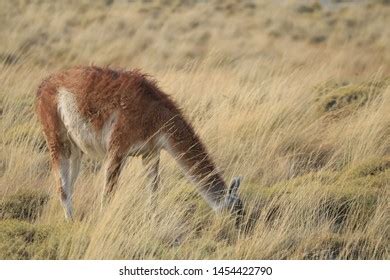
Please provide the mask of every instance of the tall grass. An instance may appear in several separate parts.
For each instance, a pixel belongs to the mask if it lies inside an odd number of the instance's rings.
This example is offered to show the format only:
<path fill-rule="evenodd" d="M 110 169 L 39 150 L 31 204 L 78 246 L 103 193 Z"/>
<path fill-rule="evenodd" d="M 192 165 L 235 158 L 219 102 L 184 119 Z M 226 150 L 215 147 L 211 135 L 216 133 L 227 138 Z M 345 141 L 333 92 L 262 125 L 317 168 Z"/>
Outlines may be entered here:
<path fill-rule="evenodd" d="M 44 2 L 0 2 L 1 20 L 0 35 L 5 43 L 0 46 L 0 207 L 0 258 L 15 259 L 254 259 L 389 259 L 390 105 L 388 38 L 384 25 L 389 8 L 380 4 L 358 5 L 328 11 L 325 7 L 305 10 L 292 1 L 280 7 L 267 1 L 226 2 L 220 1 L 198 4 L 176 1 L 128 4 L 124 1 L 80 2 L 65 5 L 61 2 Z M 150 211 L 142 166 L 138 158 L 130 158 L 122 173 L 116 194 L 104 212 L 99 212 L 103 177 L 99 163 L 85 157 L 74 195 L 75 222 L 65 222 L 50 170 L 49 158 L 41 129 L 34 113 L 35 92 L 39 82 L 49 73 L 72 64 L 106 64 L 130 68 L 142 68 L 157 79 L 161 88 L 180 104 L 227 180 L 240 173 L 244 179 L 240 194 L 245 200 L 247 216 L 238 230 L 229 216 L 213 214 L 191 183 L 186 180 L 174 160 L 163 152 L 161 163 L 161 183 L 156 211 Z M 320 42 L 311 39 L 318 33 L 326 38 Z"/>

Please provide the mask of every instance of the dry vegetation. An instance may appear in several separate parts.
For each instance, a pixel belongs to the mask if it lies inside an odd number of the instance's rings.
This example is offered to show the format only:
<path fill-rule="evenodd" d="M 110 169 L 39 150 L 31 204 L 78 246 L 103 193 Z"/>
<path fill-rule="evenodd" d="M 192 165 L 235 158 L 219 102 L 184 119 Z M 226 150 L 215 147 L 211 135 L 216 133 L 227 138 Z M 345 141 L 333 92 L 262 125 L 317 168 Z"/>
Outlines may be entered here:
<path fill-rule="evenodd" d="M 313 1 L 141 1 L 55 1 L 1 0 L 0 5 L 0 220 L 0 259 L 9 259 L 303 259 L 389 259 L 390 230 L 389 217 L 390 152 L 390 8 L 387 1 L 366 1 L 326 5 Z M 102 176 L 99 163 L 85 158 L 75 193 L 76 222 L 65 222 L 50 170 L 48 153 L 34 111 L 35 91 L 40 80 L 50 72 L 72 65 L 89 63 L 127 68 L 141 68 L 160 81 L 160 86 L 181 105 L 228 180 L 234 175 L 241 174 L 244 178 L 241 194 L 245 200 L 248 214 L 240 230 L 235 229 L 229 216 L 215 216 L 181 173 L 174 161 L 164 153 L 162 160 L 162 183 L 156 216 L 151 219 L 146 203 L 148 196 L 139 159 L 130 159 L 122 175 L 116 196 L 104 213 L 99 213 Z"/>

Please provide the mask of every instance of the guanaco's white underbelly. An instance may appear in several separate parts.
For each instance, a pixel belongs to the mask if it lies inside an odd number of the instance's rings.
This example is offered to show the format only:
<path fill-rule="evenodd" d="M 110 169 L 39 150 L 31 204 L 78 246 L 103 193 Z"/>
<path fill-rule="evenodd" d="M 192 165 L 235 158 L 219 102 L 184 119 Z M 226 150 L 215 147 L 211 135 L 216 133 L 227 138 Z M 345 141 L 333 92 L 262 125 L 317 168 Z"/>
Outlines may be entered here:
<path fill-rule="evenodd" d="M 115 124 L 117 114 L 114 112 L 105 123 L 100 131 L 96 132 L 93 128 L 91 123 L 86 120 L 80 114 L 74 95 L 69 91 L 62 87 L 58 92 L 58 111 L 67 131 L 71 138 L 82 151 L 90 156 L 97 158 L 104 158 L 107 151 L 112 132 Z"/>

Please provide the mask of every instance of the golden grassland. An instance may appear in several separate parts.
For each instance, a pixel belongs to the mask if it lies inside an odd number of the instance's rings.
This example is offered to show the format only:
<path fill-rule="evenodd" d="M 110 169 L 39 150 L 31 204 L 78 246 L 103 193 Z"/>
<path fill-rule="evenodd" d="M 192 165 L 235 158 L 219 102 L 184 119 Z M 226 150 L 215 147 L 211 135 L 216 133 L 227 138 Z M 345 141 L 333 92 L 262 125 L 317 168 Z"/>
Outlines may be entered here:
<path fill-rule="evenodd" d="M 0 1 L 0 168 L 0 259 L 389 259 L 390 230 L 389 207 L 390 161 L 390 31 L 390 8 L 387 1 L 365 1 L 325 5 L 315 1 L 20 1 Z M 75 222 L 65 222 L 50 170 L 48 151 L 34 111 L 35 92 L 40 81 L 49 73 L 76 64 L 92 64 L 126 68 L 140 68 L 154 76 L 162 89 L 178 102 L 209 150 L 228 182 L 232 176 L 242 175 L 244 179 L 240 192 L 246 204 L 247 217 L 238 230 L 228 215 L 215 215 L 197 193 L 195 187 L 187 181 L 172 158 L 163 152 L 161 168 L 162 181 L 155 214 L 148 209 L 148 193 L 140 160 L 136 158 L 129 160 L 122 174 L 116 195 L 104 212 L 99 211 L 103 178 L 99 163 L 85 157 L 74 195 Z"/>

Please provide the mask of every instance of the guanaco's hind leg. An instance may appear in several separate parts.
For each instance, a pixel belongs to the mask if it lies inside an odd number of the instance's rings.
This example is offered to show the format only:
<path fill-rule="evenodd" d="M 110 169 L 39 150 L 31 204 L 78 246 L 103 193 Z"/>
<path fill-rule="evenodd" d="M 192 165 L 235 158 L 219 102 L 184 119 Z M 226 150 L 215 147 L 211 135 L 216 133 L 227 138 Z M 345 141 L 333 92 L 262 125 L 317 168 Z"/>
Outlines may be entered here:
<path fill-rule="evenodd" d="M 159 157 L 160 155 L 158 151 L 151 151 L 153 152 L 146 153 L 142 155 L 142 161 L 146 171 L 147 183 L 149 188 L 151 192 L 150 201 L 150 205 L 152 208 L 156 208 L 157 193 L 159 181 Z"/>
<path fill-rule="evenodd" d="M 58 189 L 65 214 L 68 219 L 72 219 L 73 214 L 72 207 L 72 203 L 73 187 L 79 172 L 81 156 L 82 154 L 80 150 L 69 137 L 65 127 L 59 116 L 54 102 L 50 99 L 50 95 L 46 96 L 40 96 L 37 107 L 38 115 L 43 127 L 43 129 L 50 153 L 51 157 L 53 172 L 56 178 Z"/>
<path fill-rule="evenodd" d="M 65 148 L 65 150 L 59 152 L 57 157 L 58 159 L 55 164 L 55 171 L 59 182 L 59 189 L 61 196 L 61 200 L 65 213 L 66 218 L 71 219 L 73 218 L 73 209 L 72 202 L 74 187 L 80 168 L 80 163 L 82 154 L 79 148 L 74 145 L 70 140 L 65 140 L 63 145 Z"/>
<path fill-rule="evenodd" d="M 105 166 L 105 182 L 102 199 L 102 205 L 101 203 L 102 209 L 107 204 L 112 197 L 119 178 L 119 176 L 123 166 L 124 157 L 119 153 L 114 153 L 110 155 L 109 155 L 106 161 Z"/>
<path fill-rule="evenodd" d="M 53 120 L 53 118 L 46 118 L 44 125 L 44 130 L 51 156 L 53 172 L 56 178 L 59 194 L 60 192 L 60 198 L 65 212 L 65 216 L 68 220 L 73 218 L 72 202 L 73 190 L 74 184 L 79 173 L 80 165 L 82 154 L 81 150 L 70 140 L 60 122 L 57 122 L 58 131 L 49 130 L 48 128 Z"/>

